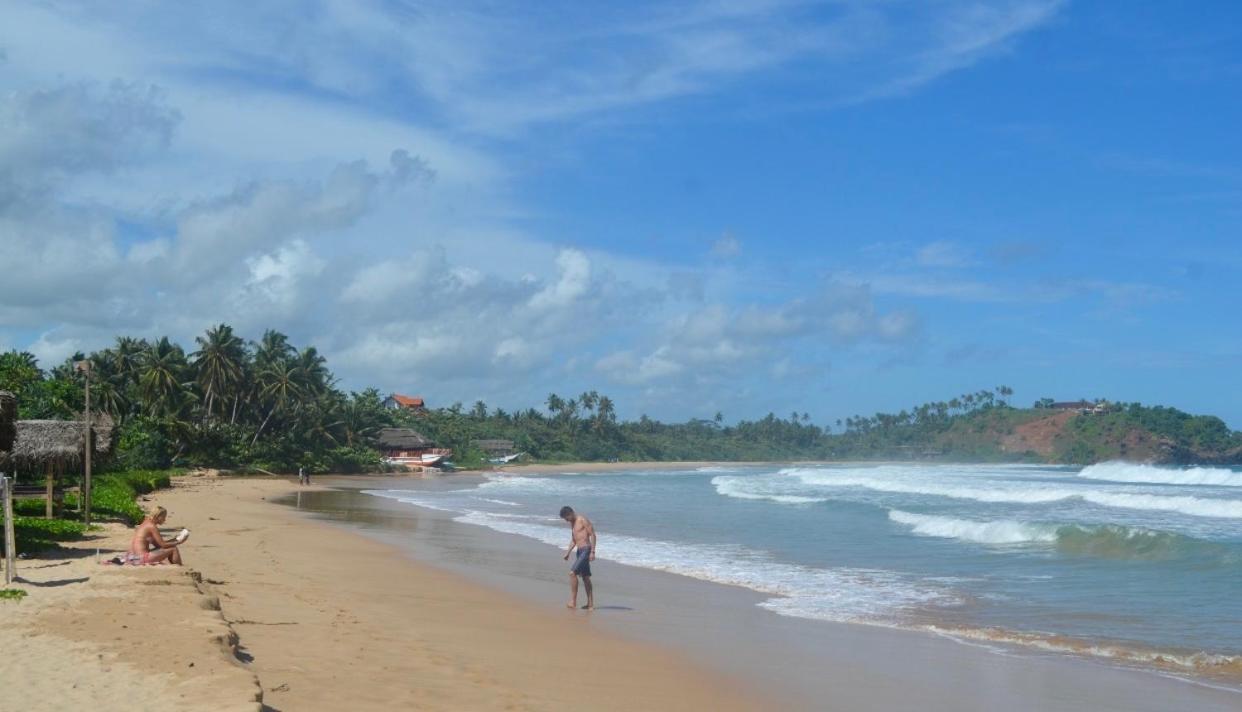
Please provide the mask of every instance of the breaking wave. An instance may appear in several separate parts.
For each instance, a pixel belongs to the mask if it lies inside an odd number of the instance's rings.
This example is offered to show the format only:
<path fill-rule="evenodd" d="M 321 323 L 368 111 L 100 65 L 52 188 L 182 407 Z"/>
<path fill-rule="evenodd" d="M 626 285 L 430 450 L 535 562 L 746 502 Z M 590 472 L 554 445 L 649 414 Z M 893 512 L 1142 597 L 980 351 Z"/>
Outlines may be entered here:
<path fill-rule="evenodd" d="M 1242 487 L 1242 473 L 1223 468 L 1201 467 L 1193 467 L 1184 469 L 1160 467 L 1152 465 L 1121 462 L 1106 462 L 1088 466 L 1081 471 L 1078 476 L 1087 479 L 1126 483 Z"/>
<path fill-rule="evenodd" d="M 827 501 L 828 497 L 818 497 L 793 494 L 782 490 L 782 483 L 772 479 L 742 476 L 716 476 L 711 481 L 718 494 L 728 497 L 751 500 L 765 500 L 788 504 L 810 504 Z"/>
<path fill-rule="evenodd" d="M 1057 527 L 1052 525 L 1034 524 L 1008 520 L 988 521 L 967 520 L 941 516 L 910 513 L 899 510 L 890 510 L 888 516 L 891 521 L 911 527 L 913 532 L 925 536 L 950 538 L 977 543 L 999 545 L 1057 541 Z"/>
<path fill-rule="evenodd" d="M 920 586 L 895 572 L 865 569 L 812 567 L 776 561 L 763 552 L 743 548 L 676 543 L 623 535 L 610 535 L 598 557 L 633 566 L 673 573 L 722 584 L 738 586 L 774 596 L 759 605 L 781 614 L 834 621 L 879 622 L 890 620 L 905 610 L 934 604 L 952 605 L 958 602 L 952 594 L 938 588 Z M 456 516 L 454 521 L 486 527 L 501 532 L 523 536 L 555 546 L 564 546 L 565 528 L 512 519 L 485 512 L 469 511 Z"/>
<path fill-rule="evenodd" d="M 1075 489 L 1063 487 L 1026 484 L 983 487 L 922 481 L 900 480 L 834 474 L 830 471 L 793 468 L 781 471 L 782 475 L 794 477 L 807 484 L 823 487 L 859 487 L 881 492 L 945 497 L 991 503 L 1040 504 L 1075 499 L 1106 507 L 1154 511 L 1174 512 L 1199 517 L 1242 518 L 1242 500 L 1218 498 Z"/>
<path fill-rule="evenodd" d="M 1160 560 L 1197 556 L 1230 557 L 1228 549 L 1222 545 L 1170 532 L 1117 525 L 1089 525 L 1021 522 L 1010 520 L 982 521 L 890 510 L 888 514 L 890 520 L 910 527 L 913 532 L 923 536 L 948 538 L 988 545 L 1050 545 L 1065 554 L 1115 559 Z"/>

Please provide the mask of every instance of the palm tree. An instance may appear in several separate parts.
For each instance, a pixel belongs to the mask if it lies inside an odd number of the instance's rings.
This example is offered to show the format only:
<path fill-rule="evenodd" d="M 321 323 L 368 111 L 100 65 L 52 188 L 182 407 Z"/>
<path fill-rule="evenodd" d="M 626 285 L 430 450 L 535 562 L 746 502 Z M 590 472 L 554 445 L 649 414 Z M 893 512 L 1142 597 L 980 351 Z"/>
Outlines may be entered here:
<path fill-rule="evenodd" d="M 326 359 L 312 346 L 304 349 L 297 354 L 295 366 L 297 373 L 300 388 L 304 393 L 318 395 L 329 391 L 332 387 L 334 379 L 326 366 Z"/>
<path fill-rule="evenodd" d="M 264 334 L 260 341 L 255 346 L 255 366 L 257 371 L 261 372 L 278 363 L 290 360 L 295 353 L 293 347 L 289 344 L 287 336 L 277 331 L 269 329 Z"/>
<path fill-rule="evenodd" d="M 207 330 L 206 335 L 196 338 L 199 350 L 190 355 L 197 373 L 197 381 L 205 394 L 204 420 L 212 415 L 217 395 L 226 393 L 237 386 L 242 377 L 245 357 L 244 342 L 234 334 L 231 326 L 220 324 L 215 327 Z"/>
<path fill-rule="evenodd" d="M 137 339 L 130 337 L 117 337 L 115 347 L 108 351 L 113 370 L 120 382 L 121 388 L 125 389 L 138 384 L 142 368 L 143 355 L 150 345 L 145 339 Z"/>
<path fill-rule="evenodd" d="M 287 360 L 273 363 L 259 374 L 258 389 L 258 399 L 268 407 L 267 414 L 257 430 L 252 441 L 253 446 L 276 412 L 286 410 L 289 404 L 302 396 L 299 369 Z"/>
<path fill-rule="evenodd" d="M 184 352 L 179 345 L 174 344 L 165 336 L 149 346 L 142 356 L 139 384 L 145 408 L 153 415 L 166 415 L 180 410 L 187 385 L 185 377 L 188 366 Z"/>
<path fill-rule="evenodd" d="M 556 415 L 562 411 L 564 407 L 564 402 L 561 397 L 554 393 L 548 395 L 546 402 L 546 407 L 551 414 Z"/>

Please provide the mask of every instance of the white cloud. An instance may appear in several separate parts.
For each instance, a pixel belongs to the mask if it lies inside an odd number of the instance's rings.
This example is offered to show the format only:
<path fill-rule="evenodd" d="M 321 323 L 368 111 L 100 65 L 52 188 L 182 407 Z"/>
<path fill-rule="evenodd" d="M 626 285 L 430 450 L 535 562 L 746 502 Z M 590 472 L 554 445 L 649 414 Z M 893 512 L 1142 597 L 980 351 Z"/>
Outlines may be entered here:
<path fill-rule="evenodd" d="M 978 262 L 971 251 L 959 244 L 949 241 L 935 241 L 918 249 L 915 254 L 915 260 L 920 266 L 936 268 L 957 268 L 970 266 Z"/>
<path fill-rule="evenodd" d="M 535 311 L 544 311 L 567 308 L 585 295 L 590 284 L 591 274 L 590 262 L 583 252 L 572 249 L 565 249 L 559 254 L 556 261 L 560 272 L 558 279 L 533 295 L 528 304 Z"/>
<path fill-rule="evenodd" d="M 710 252 L 711 256 L 718 259 L 728 259 L 740 255 L 742 247 L 740 240 L 731 233 L 725 233 L 713 243 Z"/>

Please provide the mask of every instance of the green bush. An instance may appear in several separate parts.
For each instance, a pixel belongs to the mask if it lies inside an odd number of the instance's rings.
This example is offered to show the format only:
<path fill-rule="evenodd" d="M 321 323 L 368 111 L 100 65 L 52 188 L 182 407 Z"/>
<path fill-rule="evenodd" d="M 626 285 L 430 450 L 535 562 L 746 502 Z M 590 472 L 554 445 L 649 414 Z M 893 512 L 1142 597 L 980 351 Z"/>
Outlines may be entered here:
<path fill-rule="evenodd" d="M 86 527 L 82 523 L 63 519 L 46 519 L 14 515 L 14 528 L 16 545 L 18 552 L 32 552 L 58 548 L 57 542 L 79 539 L 86 532 Z M 4 543 L 0 540 L 0 551 Z"/>
<path fill-rule="evenodd" d="M 0 589 L 0 600 L 20 600 L 27 596 L 27 591 L 20 589 Z"/>
<path fill-rule="evenodd" d="M 145 516 L 145 511 L 135 502 L 136 496 L 171 486 L 171 476 L 180 472 L 173 470 L 129 470 L 103 475 L 93 480 L 91 497 L 92 513 L 95 517 L 108 518 L 115 518 L 131 526 L 140 523 Z M 77 508 L 77 497 L 71 494 L 66 496 L 66 509 Z"/>

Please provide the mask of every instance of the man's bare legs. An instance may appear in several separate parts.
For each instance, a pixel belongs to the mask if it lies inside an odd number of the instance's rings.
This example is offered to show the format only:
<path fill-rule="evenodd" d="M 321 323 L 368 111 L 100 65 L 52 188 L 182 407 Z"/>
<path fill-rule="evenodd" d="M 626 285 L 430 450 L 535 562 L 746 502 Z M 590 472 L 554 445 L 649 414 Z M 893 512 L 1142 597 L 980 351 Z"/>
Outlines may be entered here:
<path fill-rule="evenodd" d="M 573 609 L 577 608 L 578 586 L 578 576 L 570 572 L 571 599 L 566 608 Z M 589 610 L 594 610 L 593 587 L 590 576 L 582 576 L 582 580 L 584 585 L 587 597 L 587 603 L 584 609 Z"/>

